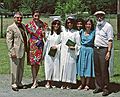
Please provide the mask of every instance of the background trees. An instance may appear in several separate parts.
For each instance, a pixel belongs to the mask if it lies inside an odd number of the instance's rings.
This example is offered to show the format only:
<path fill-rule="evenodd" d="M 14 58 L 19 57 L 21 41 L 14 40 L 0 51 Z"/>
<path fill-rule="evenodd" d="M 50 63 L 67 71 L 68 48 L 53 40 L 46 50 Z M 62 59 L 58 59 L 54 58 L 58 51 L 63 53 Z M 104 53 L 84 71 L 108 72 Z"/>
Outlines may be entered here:
<path fill-rule="evenodd" d="M 97 10 L 103 10 L 107 12 L 108 13 L 116 13 L 117 11 L 117 0 L 0 0 L 0 2 L 3 2 L 4 4 L 4 8 L 11 12 L 17 11 L 19 10 L 23 12 L 24 13 L 29 13 L 35 9 L 39 9 L 42 13 L 59 14 L 59 15 L 63 14 L 64 15 L 66 13 L 74 13 L 87 11 L 88 12 L 91 14 L 92 14 Z"/>

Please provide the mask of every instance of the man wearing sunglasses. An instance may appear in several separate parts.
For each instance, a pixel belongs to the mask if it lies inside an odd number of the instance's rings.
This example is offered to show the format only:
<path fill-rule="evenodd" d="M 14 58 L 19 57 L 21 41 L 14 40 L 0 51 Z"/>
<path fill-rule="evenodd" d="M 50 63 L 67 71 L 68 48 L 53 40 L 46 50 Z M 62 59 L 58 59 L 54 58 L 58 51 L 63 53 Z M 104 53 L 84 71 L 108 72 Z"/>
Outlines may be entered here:
<path fill-rule="evenodd" d="M 23 86 L 22 81 L 23 74 L 24 64 L 25 55 L 25 51 L 27 51 L 27 38 L 26 29 L 23 23 L 22 22 L 22 13 L 20 12 L 16 12 L 14 16 L 14 23 L 7 28 L 6 36 L 6 40 L 8 48 L 8 52 L 10 60 L 11 70 L 11 74 L 12 80 L 11 84 L 12 88 L 14 91 L 18 91 L 21 88 L 25 88 L 27 87 Z"/>

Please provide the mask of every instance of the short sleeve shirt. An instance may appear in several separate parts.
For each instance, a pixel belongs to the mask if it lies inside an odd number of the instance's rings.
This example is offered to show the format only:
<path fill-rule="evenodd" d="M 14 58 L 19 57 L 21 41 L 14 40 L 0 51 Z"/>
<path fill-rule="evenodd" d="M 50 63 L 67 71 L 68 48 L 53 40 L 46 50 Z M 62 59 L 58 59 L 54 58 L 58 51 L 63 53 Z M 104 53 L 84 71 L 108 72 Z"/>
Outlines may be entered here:
<path fill-rule="evenodd" d="M 95 46 L 99 46 L 100 48 L 100 46 L 104 47 L 108 47 L 108 42 L 109 40 L 113 40 L 113 27 L 111 25 L 111 23 L 110 25 L 107 21 L 104 26 L 103 25 L 102 29 L 99 29 L 97 25 L 96 27 L 95 40 L 94 42 Z"/>

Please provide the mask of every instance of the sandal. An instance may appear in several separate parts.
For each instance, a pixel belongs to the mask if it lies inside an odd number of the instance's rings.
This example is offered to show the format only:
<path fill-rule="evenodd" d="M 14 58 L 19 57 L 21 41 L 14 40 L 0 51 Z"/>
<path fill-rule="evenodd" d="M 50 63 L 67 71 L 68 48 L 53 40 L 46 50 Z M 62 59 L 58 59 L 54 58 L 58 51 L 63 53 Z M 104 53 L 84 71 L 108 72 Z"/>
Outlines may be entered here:
<path fill-rule="evenodd" d="M 84 88 L 83 84 L 82 86 L 81 84 L 78 88 L 78 90 L 80 90 Z"/>
<path fill-rule="evenodd" d="M 38 86 L 38 84 L 33 84 L 31 87 L 31 89 L 37 88 Z"/>
<path fill-rule="evenodd" d="M 65 89 L 66 87 L 65 86 L 61 86 L 61 89 Z"/>
<path fill-rule="evenodd" d="M 51 88 L 49 84 L 48 86 L 46 83 L 45 87 L 48 89 L 50 89 Z"/>

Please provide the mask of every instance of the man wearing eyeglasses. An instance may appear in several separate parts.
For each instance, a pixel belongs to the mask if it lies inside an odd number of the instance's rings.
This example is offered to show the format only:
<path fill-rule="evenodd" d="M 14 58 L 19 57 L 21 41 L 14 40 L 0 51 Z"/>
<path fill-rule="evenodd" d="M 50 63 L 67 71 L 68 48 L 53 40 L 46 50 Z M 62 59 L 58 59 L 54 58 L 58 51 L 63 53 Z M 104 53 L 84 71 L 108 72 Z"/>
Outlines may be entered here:
<path fill-rule="evenodd" d="M 19 91 L 20 88 L 25 88 L 27 87 L 23 86 L 22 81 L 23 74 L 24 64 L 25 55 L 25 51 L 27 51 L 27 35 L 25 26 L 22 22 L 22 13 L 20 12 L 16 12 L 14 16 L 14 23 L 12 25 L 8 26 L 6 34 L 6 40 L 8 48 L 8 53 L 9 55 L 11 68 L 11 72 L 12 82 L 11 81 L 12 89 L 15 91 Z"/>

